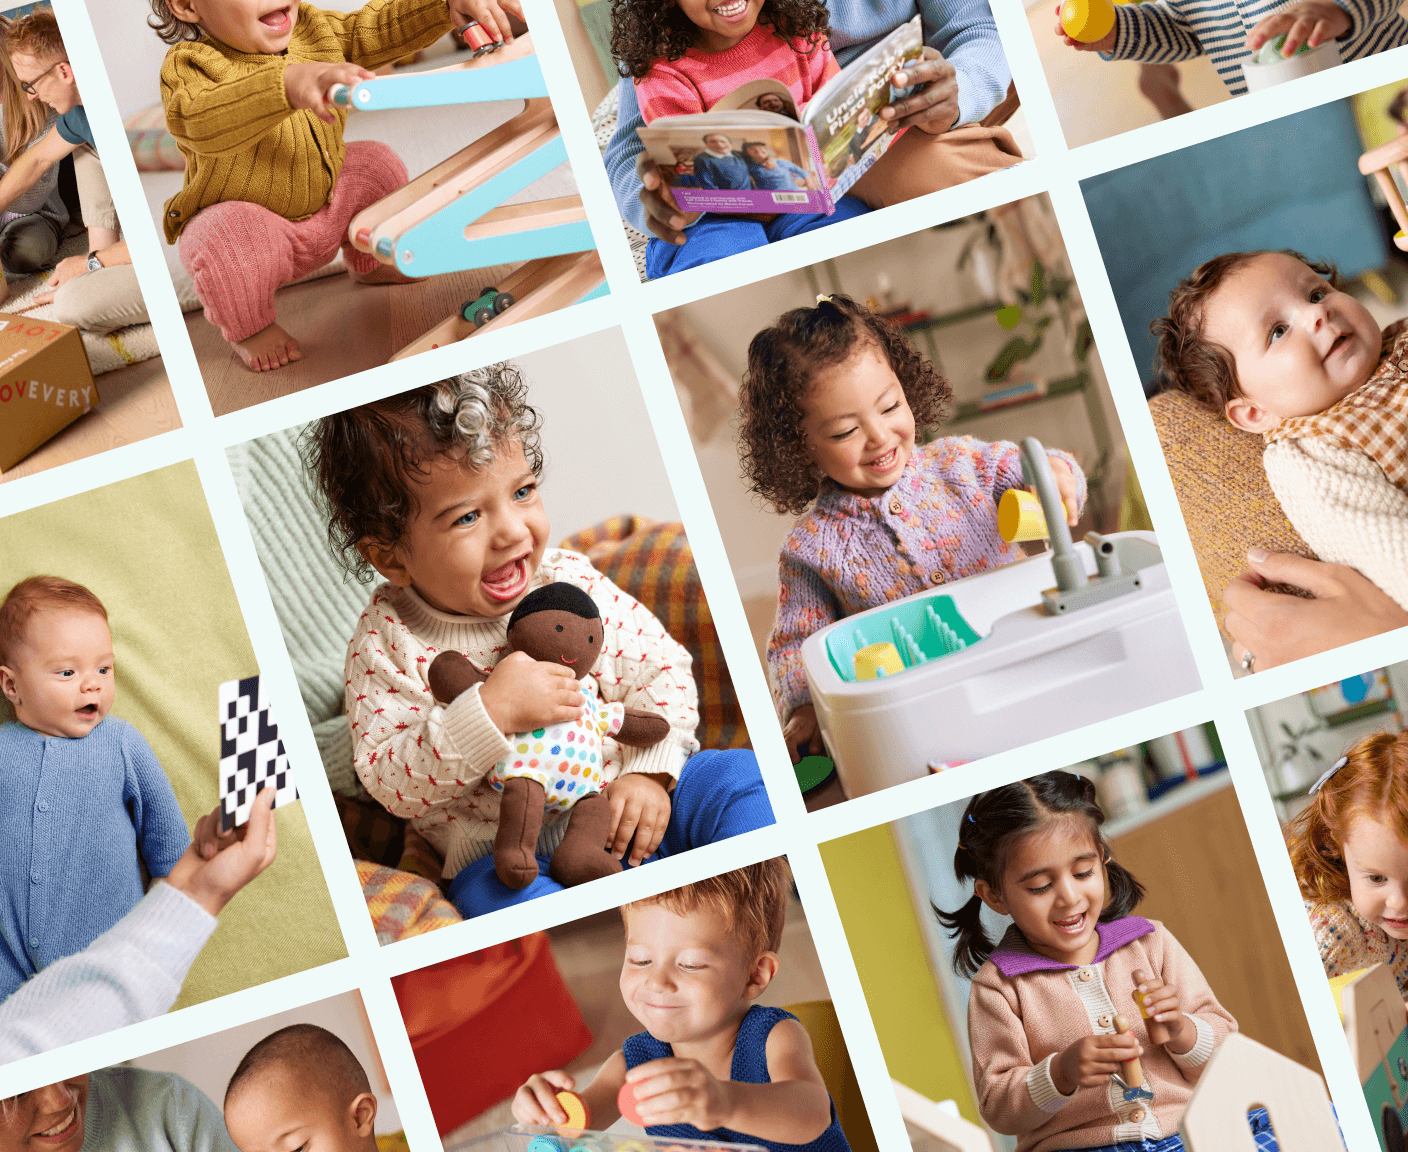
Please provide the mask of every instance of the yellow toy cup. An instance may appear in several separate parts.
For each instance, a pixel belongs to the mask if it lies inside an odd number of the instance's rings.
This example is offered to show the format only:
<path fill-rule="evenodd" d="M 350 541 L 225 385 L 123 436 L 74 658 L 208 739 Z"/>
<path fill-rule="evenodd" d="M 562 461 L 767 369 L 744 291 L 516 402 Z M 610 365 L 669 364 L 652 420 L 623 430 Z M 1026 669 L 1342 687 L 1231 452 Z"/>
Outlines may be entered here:
<path fill-rule="evenodd" d="M 882 676 L 892 676 L 904 670 L 904 665 L 898 650 L 893 642 L 881 641 L 864 647 L 855 653 L 854 660 L 855 679 L 859 681 L 874 680 Z"/>
<path fill-rule="evenodd" d="M 1063 28 L 1071 38 L 1082 43 L 1090 43 L 1103 39 L 1113 28 L 1116 20 L 1114 5 L 1110 0 L 1066 0 L 1061 9 L 1060 17 Z"/>
<path fill-rule="evenodd" d="M 1049 534 L 1045 517 L 1039 498 L 1034 494 L 1023 489 L 1013 488 L 1003 493 L 998 506 L 998 532 L 1003 540 L 1009 543 L 1047 538 Z"/>

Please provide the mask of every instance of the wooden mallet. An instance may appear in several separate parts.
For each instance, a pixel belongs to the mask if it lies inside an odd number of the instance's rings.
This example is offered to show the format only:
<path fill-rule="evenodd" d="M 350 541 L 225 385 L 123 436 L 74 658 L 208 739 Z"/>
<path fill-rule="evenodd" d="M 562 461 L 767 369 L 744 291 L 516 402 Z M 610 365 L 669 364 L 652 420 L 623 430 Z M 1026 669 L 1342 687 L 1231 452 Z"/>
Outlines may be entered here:
<path fill-rule="evenodd" d="M 1136 1056 L 1128 1061 L 1122 1062 L 1124 1070 L 1123 1079 L 1129 1088 L 1142 1088 L 1145 1084 L 1140 1059 Z M 1113 1024 L 1117 1033 L 1123 1035 L 1130 1033 L 1131 1027 L 1129 1021 L 1122 1015 L 1116 1015 L 1113 1020 Z"/>
<path fill-rule="evenodd" d="M 1138 986 L 1147 982 L 1151 978 L 1142 970 L 1134 970 L 1132 977 L 1136 986 L 1136 990 L 1133 994 L 1133 999 L 1139 1007 L 1141 1017 L 1145 1020 L 1150 1042 L 1156 1045 L 1164 1045 L 1170 1040 L 1171 1036 L 1168 1026 L 1151 1018 L 1145 1006 L 1145 1000 L 1147 996 L 1152 996 L 1154 992 L 1142 993 L 1137 991 Z"/>

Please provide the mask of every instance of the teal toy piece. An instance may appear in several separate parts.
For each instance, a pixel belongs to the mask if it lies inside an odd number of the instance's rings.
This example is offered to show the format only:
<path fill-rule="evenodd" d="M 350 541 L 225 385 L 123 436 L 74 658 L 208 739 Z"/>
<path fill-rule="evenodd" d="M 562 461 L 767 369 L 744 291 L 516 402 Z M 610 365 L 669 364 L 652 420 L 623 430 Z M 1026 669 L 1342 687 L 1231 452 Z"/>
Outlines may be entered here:
<path fill-rule="evenodd" d="M 1362 1086 L 1365 1099 L 1383 1152 L 1403 1152 L 1408 1145 L 1405 1141 L 1405 1131 L 1408 1127 L 1408 1030 L 1399 1034 Z"/>
<path fill-rule="evenodd" d="M 846 682 L 855 682 L 854 654 L 869 645 L 887 641 L 894 643 L 907 670 L 966 648 L 982 639 L 963 617 L 950 596 L 939 593 L 900 602 L 887 610 L 856 620 L 855 626 L 834 631 L 826 638 L 827 655 L 836 673 Z"/>
<path fill-rule="evenodd" d="M 508 293 L 500 293 L 497 288 L 490 286 L 482 289 L 478 298 L 467 302 L 461 307 L 461 316 L 467 321 L 473 322 L 478 327 L 483 327 L 515 302 L 514 297 Z"/>
<path fill-rule="evenodd" d="M 590 227 L 586 220 L 468 240 L 464 236 L 464 228 L 568 159 L 562 137 L 558 135 L 394 239 L 394 264 L 404 274 L 419 277 L 589 250 L 595 247 Z M 387 237 L 378 240 L 378 254 L 388 255 L 381 245 L 392 246 Z"/>
<path fill-rule="evenodd" d="M 604 282 L 583 296 L 575 303 L 581 303 L 588 300 L 604 297 L 610 294 L 609 285 Z"/>
<path fill-rule="evenodd" d="M 365 80 L 354 86 L 337 85 L 330 91 L 331 103 L 356 111 L 376 111 L 405 108 L 548 97 L 548 92 L 536 56 L 526 56 L 489 67 L 463 69 L 458 67 L 422 72 L 408 72 Z"/>

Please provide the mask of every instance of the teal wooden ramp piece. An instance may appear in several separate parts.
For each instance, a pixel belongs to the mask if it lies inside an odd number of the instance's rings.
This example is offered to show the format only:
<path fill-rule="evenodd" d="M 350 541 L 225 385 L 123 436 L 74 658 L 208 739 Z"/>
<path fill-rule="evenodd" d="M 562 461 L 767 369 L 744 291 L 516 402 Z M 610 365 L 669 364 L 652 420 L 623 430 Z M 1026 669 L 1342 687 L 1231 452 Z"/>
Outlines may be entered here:
<path fill-rule="evenodd" d="M 565 145 L 559 135 L 395 238 L 394 261 L 404 274 L 419 277 L 588 250 L 596 247 L 588 223 L 584 221 L 508 233 L 466 241 L 464 228 L 566 160 Z M 390 246 L 389 237 L 378 240 L 378 251 L 384 255 Z"/>
<path fill-rule="evenodd" d="M 547 97 L 548 93 L 536 56 L 532 55 L 486 68 L 403 73 L 367 80 L 351 87 L 339 85 L 331 92 L 333 104 L 359 111 L 371 111 Z"/>
<path fill-rule="evenodd" d="M 593 299 L 606 296 L 610 294 L 609 286 L 605 281 L 602 284 L 590 291 L 579 299 L 576 303 L 581 303 Z"/>
<path fill-rule="evenodd" d="M 894 643 L 907 670 L 964 649 L 982 639 L 959 612 L 951 596 L 939 592 L 911 598 L 878 612 L 847 622 L 847 626 L 834 628 L 826 637 L 826 650 L 833 668 L 844 681 L 855 682 L 854 658 L 858 651 L 872 644 L 887 641 Z"/>

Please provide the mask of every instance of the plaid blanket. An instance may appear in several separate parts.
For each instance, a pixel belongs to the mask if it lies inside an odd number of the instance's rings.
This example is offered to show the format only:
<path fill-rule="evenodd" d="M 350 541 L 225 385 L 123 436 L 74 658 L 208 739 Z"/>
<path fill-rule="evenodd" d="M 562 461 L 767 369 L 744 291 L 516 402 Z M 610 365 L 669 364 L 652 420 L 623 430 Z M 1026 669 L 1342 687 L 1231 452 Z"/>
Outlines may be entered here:
<path fill-rule="evenodd" d="M 461 916 L 442 895 L 437 885 L 425 878 L 359 859 L 356 863 L 359 879 L 379 943 L 385 944 L 428 932 L 461 921 Z"/>

